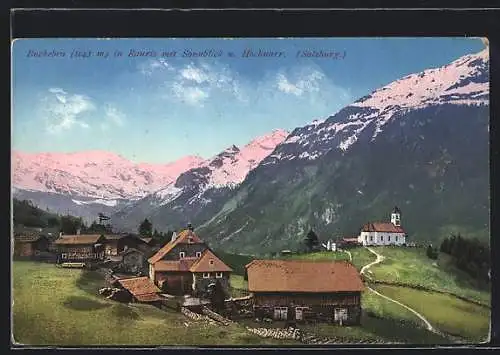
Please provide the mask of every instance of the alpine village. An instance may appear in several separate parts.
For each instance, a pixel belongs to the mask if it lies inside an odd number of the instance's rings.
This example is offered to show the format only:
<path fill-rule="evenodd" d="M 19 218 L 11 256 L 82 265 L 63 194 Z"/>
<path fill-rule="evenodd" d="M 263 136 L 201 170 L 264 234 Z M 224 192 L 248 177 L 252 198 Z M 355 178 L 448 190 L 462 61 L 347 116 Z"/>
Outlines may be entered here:
<path fill-rule="evenodd" d="M 263 259 L 240 255 L 241 261 L 234 255 L 214 251 L 195 231 L 190 223 L 183 229 L 163 234 L 154 230 L 147 218 L 141 224 L 137 233 L 113 234 L 111 225 L 103 222 L 110 218 L 101 214 L 86 232 L 82 234 L 79 219 L 71 216 L 60 217 L 66 227 L 75 230 L 75 234 L 64 234 L 58 227 L 36 228 L 19 225 L 15 227 L 13 257 L 17 262 L 29 260 L 72 272 L 79 268 L 84 275 L 92 275 L 102 281 L 94 291 L 98 297 L 117 303 L 153 307 L 162 312 L 177 312 L 187 319 L 211 326 L 226 326 L 240 324 L 269 345 L 269 338 L 283 345 L 298 343 L 313 344 L 333 344 L 346 342 L 363 343 L 387 343 L 387 340 L 354 338 L 336 335 L 335 329 L 363 328 L 363 320 L 378 316 L 368 309 L 362 309 L 363 297 L 370 296 L 369 291 L 378 293 L 365 284 L 400 284 L 373 280 L 373 273 L 367 269 L 385 259 L 375 250 L 402 250 L 411 251 L 425 250 L 428 260 L 435 259 L 436 247 L 407 241 L 408 236 L 401 225 L 401 210 L 395 206 L 390 215 L 390 221 L 369 222 L 361 227 L 358 237 L 343 237 L 321 241 L 312 229 L 304 238 L 303 247 L 295 251 L 282 250 Z M 431 329 L 432 340 L 462 342 L 463 338 Z M 16 201 L 17 206 L 24 205 L 39 215 L 44 214 L 28 201 Z M 365 261 L 372 254 L 377 260 L 362 265 L 353 262 L 353 258 Z M 454 236 L 445 243 L 464 242 L 460 236 Z M 400 326 L 421 327 L 420 325 L 403 322 Z M 326 334 L 321 325 L 334 327 Z M 464 297 L 465 302 L 475 302 Z"/>
<path fill-rule="evenodd" d="M 151 346 L 213 346 L 274 347 L 386 344 L 447 345 L 487 343 L 491 333 L 489 132 L 489 52 L 487 48 L 424 71 L 404 76 L 354 101 L 323 120 L 315 120 L 302 126 L 276 129 L 234 145 L 235 137 L 210 136 L 207 141 L 225 139 L 229 147 L 206 157 L 186 155 L 157 163 L 139 163 L 112 150 L 113 142 L 99 150 L 12 151 L 11 303 L 12 347 L 47 346 Z M 73 95 L 61 86 L 46 90 L 52 110 L 94 141 L 76 114 L 94 107 L 84 95 Z M 179 69 L 158 61 L 151 68 L 193 84 L 234 85 L 232 81 L 197 72 L 209 68 L 179 63 Z M 141 120 L 138 131 L 151 130 L 146 139 L 162 137 L 154 149 L 146 143 L 144 149 L 154 155 L 167 131 L 156 132 Z M 278 75 L 284 95 L 303 96 L 310 86 L 296 87 Z M 118 122 L 119 112 L 108 107 L 109 124 Z M 200 143 L 186 133 L 186 148 Z M 103 140 L 116 129 L 111 126 L 102 132 Z M 153 83 L 154 75 L 145 70 L 143 75 Z M 120 136 L 116 146 L 129 144 Z M 286 117 L 294 108 L 279 113 Z M 103 81 L 101 92 L 109 89 Z M 312 81 L 324 76 L 312 75 Z"/>

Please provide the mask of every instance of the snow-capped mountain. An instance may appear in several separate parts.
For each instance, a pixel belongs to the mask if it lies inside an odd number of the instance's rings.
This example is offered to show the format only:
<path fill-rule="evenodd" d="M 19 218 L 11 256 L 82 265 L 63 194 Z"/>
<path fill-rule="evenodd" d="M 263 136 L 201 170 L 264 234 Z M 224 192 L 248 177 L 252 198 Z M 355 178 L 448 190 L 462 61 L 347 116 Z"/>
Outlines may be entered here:
<path fill-rule="evenodd" d="M 94 199 L 95 203 L 101 203 L 107 205 L 113 204 L 115 199 L 135 199 L 140 198 L 176 180 L 181 173 L 190 169 L 201 165 L 203 161 L 202 157 L 188 156 L 168 164 L 158 164 L 134 163 L 116 154 L 103 151 L 89 151 L 73 153 L 26 153 L 14 151 L 12 155 L 12 183 L 15 188 L 26 190 L 61 194 L 71 196 L 76 196 L 76 202 L 79 196 Z"/>
<path fill-rule="evenodd" d="M 287 160 L 300 159 L 313 160 L 335 148 L 345 151 L 359 139 L 360 135 L 369 133 L 371 139 L 375 139 L 383 130 L 385 125 L 413 111 L 446 104 L 473 106 L 489 105 L 489 53 L 486 49 L 478 53 L 464 56 L 447 65 L 408 75 L 385 86 L 358 100 L 327 119 L 322 121 L 317 120 L 311 124 L 295 129 L 281 146 L 262 164 L 273 164 L 280 160 Z"/>
<path fill-rule="evenodd" d="M 447 228 L 461 228 L 464 233 L 484 228 L 488 221 L 488 168 L 489 62 L 488 49 L 478 53 L 464 56 L 447 65 L 406 76 L 372 92 L 324 120 L 317 120 L 303 127 L 296 128 L 280 145 L 251 172 L 222 209 L 203 224 L 199 232 L 225 248 L 238 248 L 239 252 L 251 252 L 288 247 L 299 242 L 308 229 L 313 228 L 330 239 L 333 233 L 357 234 L 358 228 L 368 220 L 383 219 L 390 208 L 397 204 L 404 209 L 408 228 L 418 237 L 437 237 Z"/>
<path fill-rule="evenodd" d="M 199 213 L 207 214 L 209 209 L 216 208 L 229 192 L 243 182 L 248 173 L 254 169 L 261 161 L 273 151 L 275 147 L 286 139 L 288 132 L 277 128 L 269 134 L 256 138 L 242 148 L 232 145 L 220 153 L 196 167 L 181 174 L 176 181 L 171 183 L 140 200 L 130 204 L 115 214 L 114 220 L 119 224 L 125 227 L 132 228 L 143 218 L 150 216 L 155 224 L 162 228 L 171 227 L 176 227 L 180 224 L 189 221 L 198 220 Z"/>

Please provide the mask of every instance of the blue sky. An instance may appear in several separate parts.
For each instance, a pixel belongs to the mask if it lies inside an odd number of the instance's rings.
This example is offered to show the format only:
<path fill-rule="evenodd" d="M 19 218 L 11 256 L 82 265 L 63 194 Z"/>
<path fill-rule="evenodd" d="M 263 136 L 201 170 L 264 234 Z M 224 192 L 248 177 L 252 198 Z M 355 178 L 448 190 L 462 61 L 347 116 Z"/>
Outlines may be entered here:
<path fill-rule="evenodd" d="M 243 145 L 252 139 L 278 128 L 291 130 L 317 119 L 323 119 L 362 96 L 407 74 L 446 64 L 463 55 L 480 51 L 484 46 L 479 39 L 453 38 L 367 38 L 357 38 L 318 39 L 36 39 L 16 40 L 13 45 L 13 112 L 12 145 L 14 149 L 26 152 L 69 152 L 89 150 L 104 150 L 117 153 L 135 162 L 166 163 L 187 155 L 213 156 L 232 144 Z M 296 52 L 304 50 L 334 51 L 345 54 L 345 58 L 296 58 Z M 283 51 L 285 58 L 242 58 L 241 53 L 247 49 Z M 199 58 L 182 56 L 184 51 L 198 52 L 207 49 L 221 50 L 224 56 Z M 28 57 L 29 50 L 38 52 L 55 50 L 67 54 L 63 57 Z M 108 57 L 69 57 L 73 51 L 108 52 Z M 129 57 L 130 49 L 156 52 L 156 57 Z M 161 57 L 162 52 L 176 51 L 177 57 Z M 119 57 L 114 56 L 115 50 L 124 53 Z M 227 52 L 233 52 L 236 56 L 228 57 Z"/>

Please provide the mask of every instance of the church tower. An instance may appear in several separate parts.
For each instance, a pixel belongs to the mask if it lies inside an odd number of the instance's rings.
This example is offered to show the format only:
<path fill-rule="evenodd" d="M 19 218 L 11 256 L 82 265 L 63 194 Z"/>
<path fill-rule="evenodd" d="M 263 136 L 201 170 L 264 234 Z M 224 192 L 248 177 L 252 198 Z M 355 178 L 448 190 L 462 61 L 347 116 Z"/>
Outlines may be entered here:
<path fill-rule="evenodd" d="M 396 206 L 393 210 L 391 214 L 391 223 L 396 226 L 400 226 L 401 217 L 401 213 L 400 209 Z"/>

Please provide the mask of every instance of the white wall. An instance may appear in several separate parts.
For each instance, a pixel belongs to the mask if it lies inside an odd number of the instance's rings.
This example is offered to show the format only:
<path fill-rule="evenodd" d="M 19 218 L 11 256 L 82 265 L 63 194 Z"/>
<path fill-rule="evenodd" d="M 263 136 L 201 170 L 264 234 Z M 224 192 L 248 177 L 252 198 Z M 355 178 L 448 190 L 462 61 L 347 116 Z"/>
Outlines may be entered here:
<path fill-rule="evenodd" d="M 360 236 L 358 237 L 358 241 L 364 245 L 401 245 L 405 243 L 405 233 L 397 233 L 375 232 L 361 232 Z M 397 241 L 396 239 L 397 236 Z"/>

